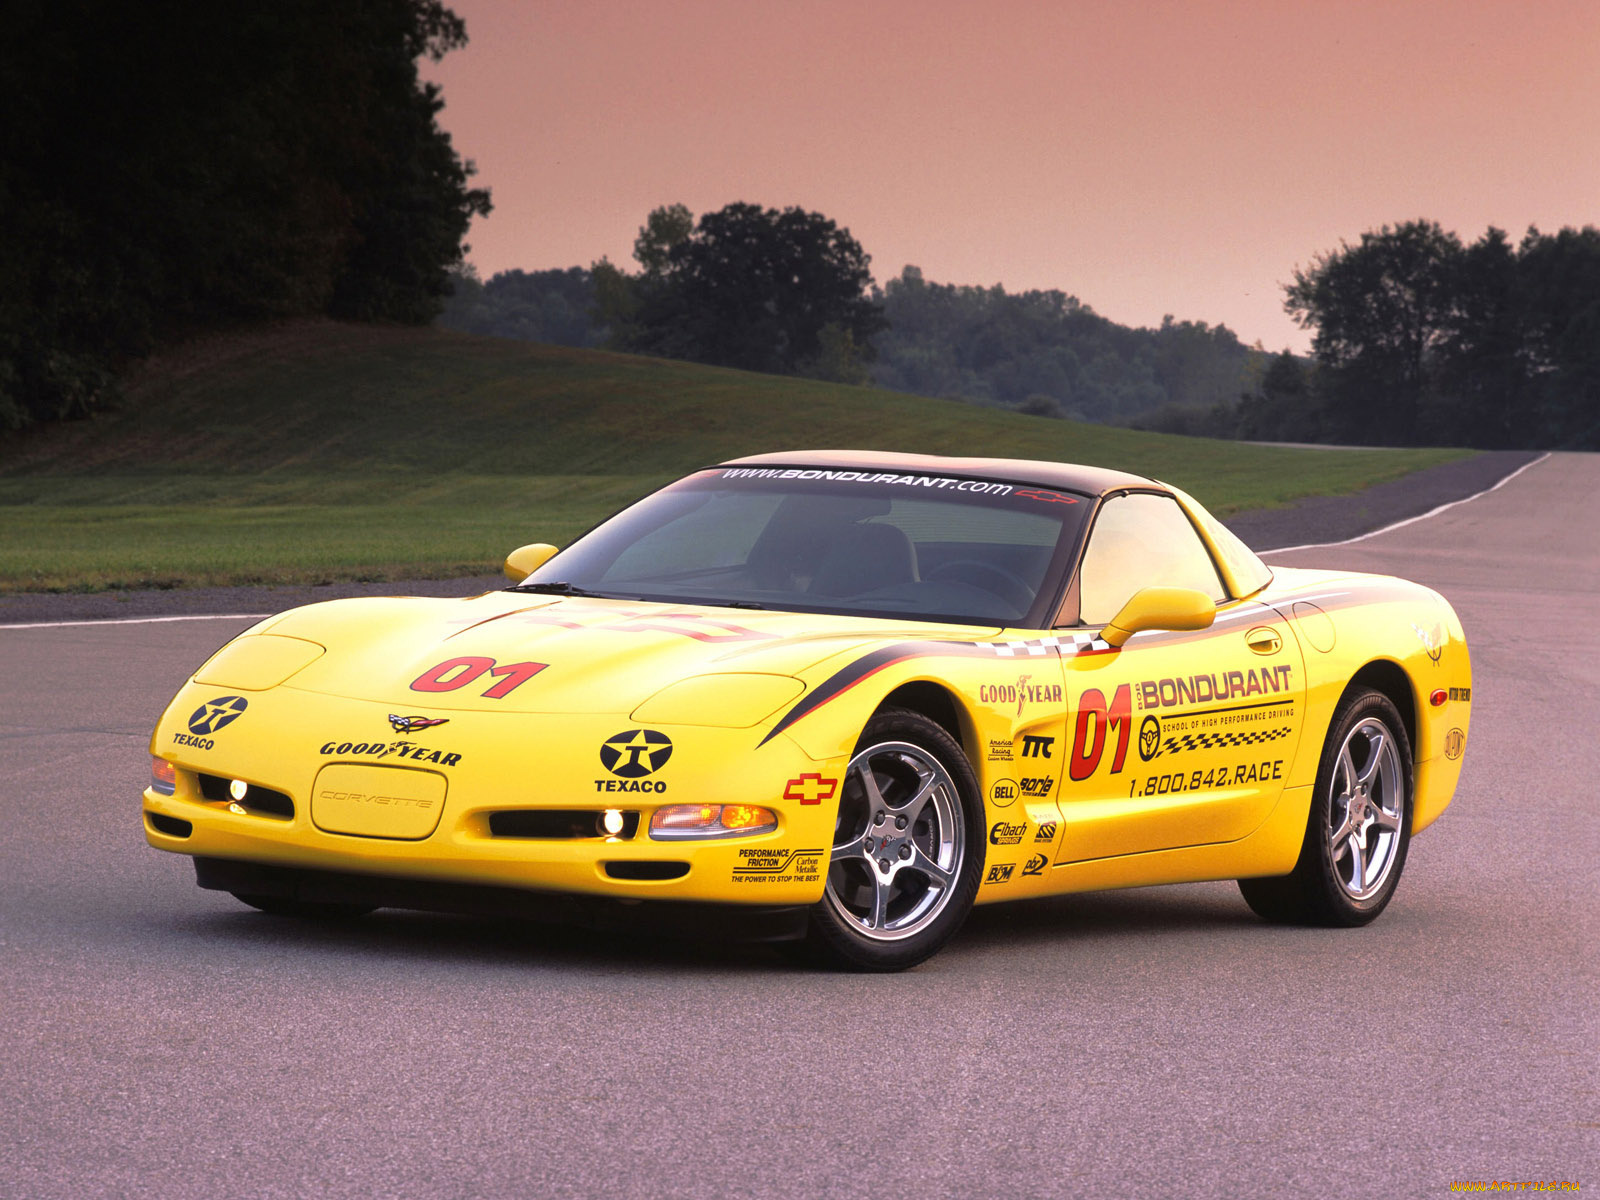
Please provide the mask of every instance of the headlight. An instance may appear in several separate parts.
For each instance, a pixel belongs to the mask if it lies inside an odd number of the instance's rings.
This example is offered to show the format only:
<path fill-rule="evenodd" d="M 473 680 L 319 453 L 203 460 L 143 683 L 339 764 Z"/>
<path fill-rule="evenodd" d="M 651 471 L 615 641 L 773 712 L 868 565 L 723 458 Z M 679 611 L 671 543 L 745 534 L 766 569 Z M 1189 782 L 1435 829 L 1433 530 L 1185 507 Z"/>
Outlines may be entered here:
<path fill-rule="evenodd" d="M 656 811 L 650 822 L 650 837 L 659 840 L 674 840 L 751 835 L 774 831 L 777 827 L 777 817 L 773 810 L 760 806 L 738 804 L 669 805 Z"/>
<path fill-rule="evenodd" d="M 151 789 L 159 794 L 170 795 L 175 794 L 176 780 L 175 768 L 171 762 L 157 756 L 152 756 L 151 773 Z"/>
<path fill-rule="evenodd" d="M 781 675 L 731 672 L 697 676 L 674 683 L 651 696 L 632 712 L 632 719 L 642 724 L 670 724 L 725 728 L 751 728 L 803 693 L 804 686 L 798 679 Z"/>
<path fill-rule="evenodd" d="M 217 652 L 194 677 L 197 684 L 246 691 L 262 691 L 278 686 L 321 656 L 325 649 L 320 644 L 303 639 L 273 634 L 241 635 Z"/>

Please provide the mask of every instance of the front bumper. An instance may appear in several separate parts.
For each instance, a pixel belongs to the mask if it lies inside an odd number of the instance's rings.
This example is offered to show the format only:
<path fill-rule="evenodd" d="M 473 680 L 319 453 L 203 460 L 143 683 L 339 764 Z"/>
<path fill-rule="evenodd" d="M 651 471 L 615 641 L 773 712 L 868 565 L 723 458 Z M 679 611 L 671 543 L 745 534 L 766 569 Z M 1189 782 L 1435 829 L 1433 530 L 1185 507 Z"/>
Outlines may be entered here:
<path fill-rule="evenodd" d="M 509 917 L 626 933 L 689 934 L 699 938 L 746 942 L 775 942 L 797 940 L 805 936 L 810 906 L 756 906 L 667 901 L 644 904 L 617 898 L 531 891 L 523 889 L 313 870 L 203 857 L 195 857 L 196 883 L 204 889 L 314 903 L 366 905 L 499 918 Z"/>
<path fill-rule="evenodd" d="M 432 885 L 457 884 L 530 892 L 768 907 L 810 905 L 820 899 L 835 816 L 835 793 L 795 781 L 840 778 L 846 759 L 817 763 L 783 735 L 760 746 L 762 730 L 660 725 L 674 746 L 666 765 L 648 776 L 653 790 L 612 790 L 631 781 L 609 774 L 599 748 L 631 724 L 627 715 L 451 714 L 449 723 L 408 740 L 440 748 L 437 754 L 361 752 L 353 730 L 387 730 L 389 706 L 342 698 L 298 696 L 281 689 L 251 696 L 246 713 L 200 745 L 180 738 L 195 698 L 182 693 L 153 736 L 151 751 L 174 765 L 177 783 L 171 795 L 148 788 L 143 795 L 145 838 L 154 847 L 203 859 L 357 877 Z M 395 825 L 395 836 L 348 822 L 348 811 L 331 818 L 325 782 L 333 770 L 388 772 L 388 779 L 426 780 L 437 792 L 436 821 Z M 768 833 L 693 841 L 652 839 L 648 821 L 657 807 L 686 803 L 759 804 L 776 812 L 779 826 Z M 554 830 L 516 816 L 599 813 L 619 809 L 629 820 L 622 836 L 608 836 L 579 817 Z M 249 798 L 235 804 L 225 789 L 233 779 L 249 784 Z M 259 794 L 282 798 L 261 806 L 253 798 Z M 380 733 L 372 742 L 408 739 Z"/>

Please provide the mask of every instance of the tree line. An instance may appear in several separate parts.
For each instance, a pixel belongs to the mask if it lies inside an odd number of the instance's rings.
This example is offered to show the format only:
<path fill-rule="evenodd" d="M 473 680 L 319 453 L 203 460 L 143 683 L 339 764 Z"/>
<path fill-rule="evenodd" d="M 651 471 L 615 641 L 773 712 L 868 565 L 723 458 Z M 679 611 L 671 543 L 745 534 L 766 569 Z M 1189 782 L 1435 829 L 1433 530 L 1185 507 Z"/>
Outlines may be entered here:
<path fill-rule="evenodd" d="M 458 329 L 574 345 L 594 345 L 736 367 L 854 382 L 1062 417 L 1213 437 L 1403 445 L 1436 444 L 1487 447 L 1600 447 L 1600 233 L 1591 227 L 1529 233 L 1515 245 L 1497 228 L 1469 245 L 1429 220 L 1384 227 L 1318 256 L 1286 286 L 1286 309 L 1315 336 L 1310 358 L 1245 346 L 1228 328 L 1166 318 L 1156 330 L 1121 327 L 1061 290 L 1019 292 L 933 283 L 911 265 L 879 289 L 868 272 L 870 260 L 847 231 L 819 214 L 735 204 L 697 219 L 681 204 L 655 209 L 638 232 L 632 273 L 603 260 L 588 269 L 500 273 L 486 283 L 464 275 L 443 319 Z"/>
<path fill-rule="evenodd" d="M 466 42 L 464 22 L 438 0 L 284 0 L 242 5 L 193 0 L 11 0 L 0 55 L 8 111 L 0 127 L 0 208 L 6 220 L 0 251 L 0 431 L 89 413 L 113 397 L 118 367 L 167 342 L 207 330 L 281 317 L 321 314 L 359 320 L 426 324 L 439 310 L 471 216 L 489 211 L 489 200 L 434 119 L 443 104 L 436 86 L 419 81 L 417 59 L 436 59 Z"/>
<path fill-rule="evenodd" d="M 683 205 L 662 206 L 649 214 L 635 241 L 632 272 L 602 259 L 590 268 L 500 272 L 486 282 L 464 267 L 440 323 L 470 332 L 579 346 L 597 346 L 752 370 L 879 386 L 929 396 L 954 398 L 1043 415 L 1103 422 L 1123 420 L 1170 403 L 1214 405 L 1252 385 L 1265 359 L 1223 327 L 1166 319 L 1158 330 L 1126 328 L 1100 316 L 1076 298 L 1057 291 L 1021 291 L 931 283 L 913 265 L 879 289 L 870 274 L 870 258 L 848 231 L 819 213 L 735 203 L 697 218 Z"/>
<path fill-rule="evenodd" d="M 1532 227 L 1517 244 L 1493 226 L 1469 245 L 1434 222 L 1418 220 L 1367 233 L 1297 270 L 1286 290 L 1286 309 L 1315 334 L 1311 364 L 1280 355 L 1264 373 L 1259 388 L 1205 410 L 1167 410 L 1137 423 L 1144 427 L 1214 436 L 1390 445 L 1461 445 L 1485 448 L 1600 448 L 1600 230 L 1588 226 L 1547 235 Z"/>

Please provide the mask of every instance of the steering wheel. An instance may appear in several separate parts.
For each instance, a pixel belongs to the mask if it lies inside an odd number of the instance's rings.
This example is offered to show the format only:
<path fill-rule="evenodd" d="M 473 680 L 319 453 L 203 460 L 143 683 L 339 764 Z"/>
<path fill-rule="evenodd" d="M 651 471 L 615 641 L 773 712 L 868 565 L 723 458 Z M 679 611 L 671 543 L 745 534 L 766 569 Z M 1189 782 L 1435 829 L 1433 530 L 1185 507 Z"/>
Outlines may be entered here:
<path fill-rule="evenodd" d="M 941 564 L 923 577 L 928 582 L 937 582 L 942 578 L 976 587 L 993 594 L 1013 605 L 1018 615 L 1025 614 L 1035 600 L 1035 590 L 1016 574 L 997 564 L 975 559 L 958 559 Z"/>

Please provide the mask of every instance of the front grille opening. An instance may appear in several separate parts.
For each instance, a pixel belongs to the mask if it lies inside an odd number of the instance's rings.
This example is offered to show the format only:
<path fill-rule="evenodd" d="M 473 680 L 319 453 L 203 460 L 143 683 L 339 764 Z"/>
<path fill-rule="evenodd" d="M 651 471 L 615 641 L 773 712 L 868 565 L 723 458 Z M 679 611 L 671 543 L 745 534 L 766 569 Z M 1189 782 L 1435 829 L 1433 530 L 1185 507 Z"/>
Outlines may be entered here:
<path fill-rule="evenodd" d="M 607 835 L 602 823 L 606 809 L 530 809 L 526 810 L 503 810 L 490 813 L 488 821 L 490 834 L 494 837 L 549 840 L 591 839 L 612 836 L 625 840 L 635 838 L 640 822 L 640 814 L 636 811 L 622 811 L 622 828 L 616 835 Z"/>
<path fill-rule="evenodd" d="M 243 799 L 236 802 L 249 812 L 286 819 L 293 818 L 296 809 L 291 798 L 284 793 L 251 783 Z M 197 776 L 201 794 L 205 800 L 218 802 L 233 802 L 229 790 L 231 778 L 201 773 Z"/>
<path fill-rule="evenodd" d="M 644 860 L 640 861 L 607 861 L 603 865 L 606 875 L 615 879 L 633 881 L 661 881 L 682 878 L 688 874 L 690 867 L 688 862 L 661 860 Z"/>
<path fill-rule="evenodd" d="M 144 814 L 149 825 L 157 832 L 171 837 L 186 838 L 192 836 L 193 826 L 190 821 L 146 810 Z"/>

